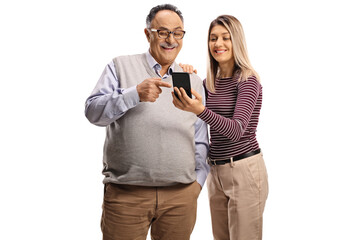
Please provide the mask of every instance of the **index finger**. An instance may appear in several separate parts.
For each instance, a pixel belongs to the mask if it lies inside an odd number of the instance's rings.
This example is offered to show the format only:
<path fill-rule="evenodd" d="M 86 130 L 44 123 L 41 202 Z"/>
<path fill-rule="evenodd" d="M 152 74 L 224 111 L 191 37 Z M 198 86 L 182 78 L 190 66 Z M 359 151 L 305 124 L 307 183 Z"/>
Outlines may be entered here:
<path fill-rule="evenodd" d="M 166 87 L 170 88 L 171 86 L 171 84 L 166 82 L 163 82 L 161 78 L 153 78 L 155 85 L 159 87 Z"/>
<path fill-rule="evenodd" d="M 154 82 L 156 86 L 161 87 L 165 87 L 170 88 L 172 85 L 170 83 L 164 82 L 160 79 L 160 80 L 155 79 L 158 80 Z"/>
<path fill-rule="evenodd" d="M 198 99 L 202 99 L 202 95 L 197 92 L 192 88 L 191 89 L 191 93 Z"/>

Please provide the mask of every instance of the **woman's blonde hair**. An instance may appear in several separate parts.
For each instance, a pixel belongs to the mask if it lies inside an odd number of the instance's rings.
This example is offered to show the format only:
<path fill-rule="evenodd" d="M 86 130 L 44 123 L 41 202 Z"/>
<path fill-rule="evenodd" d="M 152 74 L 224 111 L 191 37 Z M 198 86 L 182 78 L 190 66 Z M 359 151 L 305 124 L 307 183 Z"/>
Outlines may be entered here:
<path fill-rule="evenodd" d="M 255 76 L 259 80 L 260 80 L 259 76 L 252 66 L 248 57 L 247 49 L 246 45 L 244 32 L 240 21 L 233 16 L 229 15 L 221 15 L 211 22 L 208 33 L 208 50 L 207 73 L 206 86 L 209 91 L 215 92 L 215 80 L 219 75 L 219 65 L 217 61 L 212 57 L 209 46 L 210 38 L 210 34 L 213 27 L 217 25 L 220 25 L 226 28 L 229 33 L 231 38 L 235 64 L 234 63 L 234 68 L 233 77 L 239 81 L 245 81 L 251 76 Z"/>

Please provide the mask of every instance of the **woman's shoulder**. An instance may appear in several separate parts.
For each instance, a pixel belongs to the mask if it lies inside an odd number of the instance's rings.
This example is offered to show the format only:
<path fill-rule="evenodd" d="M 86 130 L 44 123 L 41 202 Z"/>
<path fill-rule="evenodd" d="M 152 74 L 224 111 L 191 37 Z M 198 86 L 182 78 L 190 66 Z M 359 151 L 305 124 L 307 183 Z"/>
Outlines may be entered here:
<path fill-rule="evenodd" d="M 259 80 L 258 80 L 256 76 L 252 75 L 248 77 L 247 76 L 246 80 L 239 81 L 239 84 L 243 84 L 247 85 L 245 84 L 250 85 L 248 84 L 255 85 L 261 85 Z"/>
<path fill-rule="evenodd" d="M 251 75 L 253 76 L 249 76 L 246 80 L 238 82 L 238 89 L 257 89 L 258 91 L 262 89 L 262 86 L 258 79 L 257 80 L 256 76 Z"/>

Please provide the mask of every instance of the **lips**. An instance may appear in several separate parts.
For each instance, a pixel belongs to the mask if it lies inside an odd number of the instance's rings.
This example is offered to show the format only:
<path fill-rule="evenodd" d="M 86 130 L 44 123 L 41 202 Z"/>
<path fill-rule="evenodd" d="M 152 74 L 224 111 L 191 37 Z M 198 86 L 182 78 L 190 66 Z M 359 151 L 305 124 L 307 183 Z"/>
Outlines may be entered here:
<path fill-rule="evenodd" d="M 162 46 L 163 49 L 169 51 L 174 49 L 175 47 L 170 48 L 164 47 Z"/>
<path fill-rule="evenodd" d="M 178 47 L 178 44 L 177 43 L 169 44 L 165 42 L 161 43 L 160 42 L 160 47 L 166 51 L 171 51 L 177 47 Z"/>

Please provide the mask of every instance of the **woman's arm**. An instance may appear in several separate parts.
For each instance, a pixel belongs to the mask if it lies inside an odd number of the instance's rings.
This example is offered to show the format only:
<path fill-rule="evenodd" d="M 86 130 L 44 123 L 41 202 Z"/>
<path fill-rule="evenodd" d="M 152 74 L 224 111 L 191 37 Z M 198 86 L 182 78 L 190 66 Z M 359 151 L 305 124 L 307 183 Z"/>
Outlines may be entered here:
<path fill-rule="evenodd" d="M 219 133 L 225 136 L 233 141 L 239 141 L 242 136 L 247 128 L 252 115 L 254 110 L 259 96 L 261 91 L 261 85 L 256 79 L 251 77 L 247 81 L 239 83 L 237 93 L 237 98 L 234 110 L 233 118 L 227 118 L 216 113 L 207 108 L 200 114 L 197 116 L 206 122 L 213 129 Z"/>

